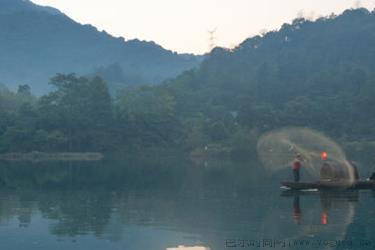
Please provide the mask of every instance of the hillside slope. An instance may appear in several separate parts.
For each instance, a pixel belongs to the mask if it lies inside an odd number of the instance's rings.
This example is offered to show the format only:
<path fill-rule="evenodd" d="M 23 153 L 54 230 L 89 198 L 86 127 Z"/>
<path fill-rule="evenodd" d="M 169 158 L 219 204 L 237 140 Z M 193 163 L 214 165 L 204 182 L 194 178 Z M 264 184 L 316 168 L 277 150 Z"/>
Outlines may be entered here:
<path fill-rule="evenodd" d="M 232 51 L 216 48 L 202 64 L 200 68 L 183 74 L 169 84 L 168 88 L 176 97 L 180 114 L 191 116 L 202 112 L 212 120 L 223 120 L 234 115 L 241 126 L 266 130 L 286 126 L 309 126 L 337 136 L 367 137 L 375 135 L 375 112 L 373 108 L 375 101 L 375 13 L 364 9 L 346 10 L 342 15 L 323 18 L 313 21 L 297 19 L 291 24 L 286 24 L 279 30 L 248 39 Z"/>
<path fill-rule="evenodd" d="M 79 74 L 91 74 L 104 69 L 113 65 L 120 65 L 122 78 L 116 80 L 122 82 L 119 84 L 136 84 L 143 83 L 150 84 L 159 83 L 168 78 L 173 77 L 185 70 L 193 68 L 199 64 L 202 58 L 191 55 L 180 55 L 164 49 L 155 43 L 136 40 L 126 41 L 122 38 L 115 38 L 105 32 L 100 32 L 93 26 L 79 24 L 57 10 L 52 8 L 38 6 L 27 0 L 0 0 L 0 66 L 0 81 L 14 87 L 20 84 L 30 84 L 34 92 L 41 93 L 46 92 L 46 86 L 49 79 L 57 73 L 68 73 L 75 72 Z"/>

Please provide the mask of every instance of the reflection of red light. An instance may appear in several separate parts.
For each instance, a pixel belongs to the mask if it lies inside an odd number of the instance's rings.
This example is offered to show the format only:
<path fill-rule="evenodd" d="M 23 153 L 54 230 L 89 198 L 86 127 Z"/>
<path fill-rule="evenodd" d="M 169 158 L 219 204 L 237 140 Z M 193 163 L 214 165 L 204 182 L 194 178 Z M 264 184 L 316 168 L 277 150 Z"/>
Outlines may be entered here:
<path fill-rule="evenodd" d="M 322 160 L 326 160 L 328 156 L 328 153 L 324 151 L 321 153 L 321 156 Z"/>
<path fill-rule="evenodd" d="M 302 213 L 300 208 L 299 207 L 295 207 L 293 213 L 293 218 L 296 224 L 300 224 L 301 223 Z"/>
<path fill-rule="evenodd" d="M 328 217 L 327 213 L 323 212 L 321 218 L 322 223 L 323 225 L 327 225 L 328 223 Z"/>

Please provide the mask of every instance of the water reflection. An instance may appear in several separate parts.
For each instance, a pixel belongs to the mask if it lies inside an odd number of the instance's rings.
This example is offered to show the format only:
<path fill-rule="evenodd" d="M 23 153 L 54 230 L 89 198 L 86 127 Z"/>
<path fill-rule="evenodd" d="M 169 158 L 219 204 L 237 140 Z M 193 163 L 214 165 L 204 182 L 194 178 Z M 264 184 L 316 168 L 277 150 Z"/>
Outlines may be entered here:
<path fill-rule="evenodd" d="M 293 217 L 296 224 L 300 224 L 301 222 L 302 216 L 302 212 L 300 206 L 300 197 L 299 195 L 295 195 L 294 197 L 293 204 Z"/>
<path fill-rule="evenodd" d="M 225 244 L 234 242 L 237 246 L 230 249 L 245 249 L 240 245 L 246 242 L 261 242 L 266 239 L 285 241 L 304 239 L 346 239 L 357 235 L 358 230 L 367 230 L 361 233 L 365 239 L 374 239 L 375 231 L 367 223 L 372 222 L 375 214 L 371 212 L 375 199 L 370 192 L 346 192 L 342 193 L 322 192 L 305 193 L 301 192 L 285 192 L 280 195 L 277 181 L 273 181 L 246 165 L 233 163 L 213 164 L 206 168 L 185 163 L 178 161 L 140 163 L 119 162 L 94 165 L 42 165 L 16 165 L 3 164 L 0 168 L 0 241 L 9 250 L 18 249 L 110 249 L 148 249 L 159 250 L 174 249 L 215 250 L 228 249 Z M 35 245 L 31 244 L 36 237 L 41 240 Z M 359 202 L 362 195 L 367 198 Z"/>
<path fill-rule="evenodd" d="M 334 217 L 335 216 L 346 214 L 345 219 L 341 217 L 339 221 L 345 221 L 346 224 L 350 224 L 352 220 L 355 213 L 355 206 L 359 199 L 359 192 L 355 190 L 352 191 L 316 191 L 312 192 L 296 191 L 284 191 L 282 194 L 283 197 L 293 197 L 293 218 L 296 224 L 301 224 L 302 218 L 301 201 L 300 203 L 301 197 L 315 196 L 319 196 L 320 200 L 321 212 L 321 217 L 320 215 L 322 225 L 327 225 L 329 224 L 328 220 L 331 213 Z"/>
<path fill-rule="evenodd" d="M 323 241 L 327 242 L 327 246 L 321 246 L 321 249 L 334 249 L 336 246 L 336 242 L 343 242 L 346 238 L 348 228 L 353 222 L 355 216 L 357 204 L 359 200 L 359 191 L 319 191 L 314 192 L 292 191 L 284 191 L 281 196 L 291 198 L 293 206 L 291 218 L 298 227 L 294 230 L 287 233 L 284 237 L 298 242 L 304 240 L 309 239 L 309 241 L 316 239 Z M 314 242 L 319 242 L 318 240 Z"/>

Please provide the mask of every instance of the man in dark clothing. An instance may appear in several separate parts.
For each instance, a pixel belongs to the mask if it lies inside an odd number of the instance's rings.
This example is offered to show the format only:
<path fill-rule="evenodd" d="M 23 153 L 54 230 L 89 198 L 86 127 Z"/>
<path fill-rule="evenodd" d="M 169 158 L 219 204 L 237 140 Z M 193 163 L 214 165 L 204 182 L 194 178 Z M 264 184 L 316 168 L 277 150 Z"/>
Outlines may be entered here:
<path fill-rule="evenodd" d="M 303 159 L 301 155 L 299 154 L 298 154 L 293 162 L 292 167 L 293 171 L 294 179 L 295 182 L 299 182 L 300 178 L 300 167 L 301 169 Z"/>

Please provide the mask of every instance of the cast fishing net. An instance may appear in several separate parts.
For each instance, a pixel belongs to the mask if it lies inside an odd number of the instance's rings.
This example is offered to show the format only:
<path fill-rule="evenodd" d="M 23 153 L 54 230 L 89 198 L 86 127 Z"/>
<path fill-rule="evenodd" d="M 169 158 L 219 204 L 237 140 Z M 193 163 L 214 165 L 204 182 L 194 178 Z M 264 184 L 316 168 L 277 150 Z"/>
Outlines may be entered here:
<path fill-rule="evenodd" d="M 303 161 L 303 167 L 313 178 L 320 179 L 321 168 L 324 162 L 321 157 L 323 152 L 327 153 L 327 162 L 341 172 L 345 173 L 345 179 L 344 181 L 350 184 L 355 180 L 353 168 L 347 160 L 344 152 L 340 146 L 330 138 L 319 132 L 306 128 L 294 127 L 290 127 L 269 132 L 261 136 L 257 144 L 257 153 L 264 167 L 270 171 L 278 171 L 286 168 L 290 168 L 297 154 L 302 155 Z"/>

